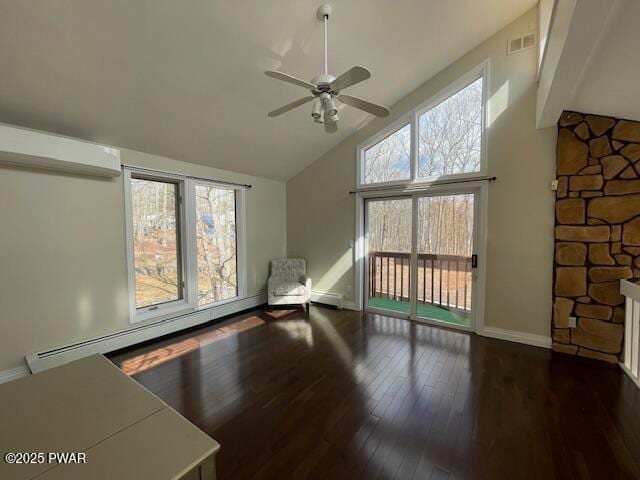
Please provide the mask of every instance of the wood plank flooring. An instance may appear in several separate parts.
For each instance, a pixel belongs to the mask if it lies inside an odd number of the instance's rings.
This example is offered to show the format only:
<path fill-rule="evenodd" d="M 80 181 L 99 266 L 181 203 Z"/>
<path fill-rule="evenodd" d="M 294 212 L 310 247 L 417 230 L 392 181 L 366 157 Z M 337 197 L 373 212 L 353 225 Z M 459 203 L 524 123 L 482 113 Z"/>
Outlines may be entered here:
<path fill-rule="evenodd" d="M 299 311 L 253 311 L 216 324 L 111 356 L 113 362 L 222 444 L 218 466 L 219 479 L 617 479 L 640 478 L 640 391 L 617 369 L 579 364 L 553 358 L 550 351 L 423 325 L 395 318 L 312 306 L 310 314 Z"/>

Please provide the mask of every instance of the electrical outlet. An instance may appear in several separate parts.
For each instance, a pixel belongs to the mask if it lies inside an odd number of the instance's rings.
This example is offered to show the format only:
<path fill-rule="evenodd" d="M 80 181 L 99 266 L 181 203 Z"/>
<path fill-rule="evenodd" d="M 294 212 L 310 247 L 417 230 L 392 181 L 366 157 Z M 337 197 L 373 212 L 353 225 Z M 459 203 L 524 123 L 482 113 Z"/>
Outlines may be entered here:
<path fill-rule="evenodd" d="M 557 191 L 558 189 L 558 180 L 552 180 L 551 183 L 551 190 L 553 191 Z"/>
<path fill-rule="evenodd" d="M 577 326 L 577 318 L 573 316 L 570 316 L 569 319 L 569 328 L 576 328 Z"/>

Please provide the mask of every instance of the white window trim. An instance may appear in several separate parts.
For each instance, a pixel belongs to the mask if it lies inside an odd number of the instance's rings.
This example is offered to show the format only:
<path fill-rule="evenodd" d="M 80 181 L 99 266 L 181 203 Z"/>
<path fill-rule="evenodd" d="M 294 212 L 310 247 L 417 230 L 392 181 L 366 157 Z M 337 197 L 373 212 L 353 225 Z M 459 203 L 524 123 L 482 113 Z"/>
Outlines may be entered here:
<path fill-rule="evenodd" d="M 193 239 L 192 246 L 194 253 L 190 258 L 192 263 L 189 271 L 193 277 L 191 280 L 195 286 L 193 290 L 193 303 L 197 310 L 201 310 L 236 301 L 247 297 L 246 280 L 246 273 L 247 269 L 246 260 L 246 225 L 245 221 L 246 217 L 246 189 L 243 187 L 236 187 L 212 181 L 199 179 L 197 180 L 188 180 L 193 183 L 189 190 L 194 192 L 192 197 L 193 203 L 193 207 L 190 211 L 195 211 L 195 185 L 207 185 L 228 190 L 234 190 L 235 195 L 236 235 L 236 269 L 237 295 L 234 297 L 203 305 L 198 305 L 197 292 L 197 279 L 196 230 L 195 217 L 191 218 L 193 223 L 191 232 L 187 237 Z"/>
<path fill-rule="evenodd" d="M 489 60 L 487 59 L 454 81 L 422 103 L 356 147 L 357 189 L 377 188 L 391 186 L 403 186 L 426 185 L 458 179 L 470 179 L 487 176 L 488 143 L 487 132 L 489 77 Z M 425 112 L 433 108 L 480 78 L 483 80 L 481 151 L 480 168 L 477 172 L 450 174 L 434 177 L 417 177 L 418 165 L 418 137 L 417 133 L 419 118 Z M 364 161 L 365 151 L 370 148 L 409 123 L 411 124 L 410 169 L 410 179 L 375 183 L 364 183 Z"/>
<path fill-rule="evenodd" d="M 246 227 L 246 186 L 236 186 L 205 179 L 195 179 L 179 174 L 126 167 L 123 172 L 125 217 L 126 253 L 128 280 L 129 310 L 129 324 L 175 317 L 188 313 L 205 310 L 247 298 Z M 133 246 L 133 227 L 131 182 L 132 174 L 145 178 L 177 182 L 179 186 L 180 202 L 180 234 L 182 276 L 184 284 L 182 299 L 173 302 L 169 302 L 141 309 L 136 308 L 135 293 L 135 264 Z M 195 201 L 195 184 L 210 185 L 235 191 L 236 199 L 236 243 L 237 269 L 236 273 L 238 285 L 237 296 L 205 305 L 198 306 Z"/>

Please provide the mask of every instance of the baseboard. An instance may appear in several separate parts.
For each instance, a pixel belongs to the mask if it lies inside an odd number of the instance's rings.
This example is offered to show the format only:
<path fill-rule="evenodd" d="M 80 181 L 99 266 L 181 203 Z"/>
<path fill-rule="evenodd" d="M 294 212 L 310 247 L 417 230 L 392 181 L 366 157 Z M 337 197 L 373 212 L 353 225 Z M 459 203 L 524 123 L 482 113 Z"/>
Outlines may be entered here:
<path fill-rule="evenodd" d="M 105 335 L 91 338 L 33 353 L 26 355 L 27 363 L 30 369 L 34 373 L 67 363 L 74 360 L 95 354 L 104 354 L 125 348 L 186 329 L 201 325 L 219 318 L 263 305 L 267 302 L 266 291 L 262 293 L 202 310 L 171 318 L 137 324 L 125 329 Z"/>
<path fill-rule="evenodd" d="M 356 311 L 361 311 L 361 310 L 355 303 L 351 302 L 343 302 L 343 308 L 346 309 Z"/>
<path fill-rule="evenodd" d="M 484 327 L 482 330 L 477 332 L 480 335 L 493 338 L 514 342 L 548 349 L 551 348 L 552 341 L 550 337 L 523 332 L 493 327 Z"/>
<path fill-rule="evenodd" d="M 8 382 L 30 375 L 30 370 L 26 365 L 11 369 L 0 372 L 0 384 Z"/>

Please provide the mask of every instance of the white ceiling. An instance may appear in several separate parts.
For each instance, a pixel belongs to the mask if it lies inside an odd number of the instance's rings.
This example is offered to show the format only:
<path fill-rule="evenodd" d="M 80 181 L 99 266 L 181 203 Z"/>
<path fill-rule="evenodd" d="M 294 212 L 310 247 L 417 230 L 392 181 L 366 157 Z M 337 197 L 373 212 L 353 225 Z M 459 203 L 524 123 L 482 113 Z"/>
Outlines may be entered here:
<path fill-rule="evenodd" d="M 267 119 L 266 112 L 306 95 L 303 89 L 264 77 L 264 69 L 280 69 L 309 80 L 321 71 L 322 24 L 314 17 L 321 0 L 192 0 L 186 1 L 164 0 L 0 0 L 0 121 L 234 171 L 282 180 L 289 179 L 369 120 L 369 116 L 347 107 L 341 110 L 340 132 L 330 135 L 311 122 L 308 105 L 276 119 Z M 330 71 L 336 75 L 357 64 L 371 68 L 373 78 L 350 89 L 348 93 L 391 106 L 430 77 L 534 6 L 538 0 L 336 0 L 330 26 Z"/>
<path fill-rule="evenodd" d="M 567 109 L 581 112 L 605 115 L 640 121 L 640 102 L 639 98 L 640 72 L 640 57 L 637 50 L 640 45 L 640 2 L 636 0 L 617 0 L 610 4 L 612 18 L 608 18 L 601 39 L 594 49 L 587 67 L 580 80 L 572 101 L 567 105 Z"/>

